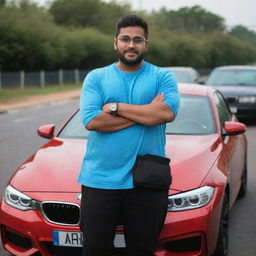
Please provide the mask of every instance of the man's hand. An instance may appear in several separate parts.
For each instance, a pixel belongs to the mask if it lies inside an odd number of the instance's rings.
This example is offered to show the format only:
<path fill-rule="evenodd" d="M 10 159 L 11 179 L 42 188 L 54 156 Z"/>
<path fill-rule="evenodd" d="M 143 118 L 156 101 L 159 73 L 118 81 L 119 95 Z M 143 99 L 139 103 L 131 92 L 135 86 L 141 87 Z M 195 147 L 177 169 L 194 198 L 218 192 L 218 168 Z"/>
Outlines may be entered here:
<path fill-rule="evenodd" d="M 106 104 L 102 106 L 102 111 L 106 113 L 110 113 L 109 114 L 111 113 L 110 106 L 114 103 L 106 103 Z"/>
<path fill-rule="evenodd" d="M 164 93 L 160 93 L 150 102 L 153 103 L 160 102 L 164 101 Z"/>

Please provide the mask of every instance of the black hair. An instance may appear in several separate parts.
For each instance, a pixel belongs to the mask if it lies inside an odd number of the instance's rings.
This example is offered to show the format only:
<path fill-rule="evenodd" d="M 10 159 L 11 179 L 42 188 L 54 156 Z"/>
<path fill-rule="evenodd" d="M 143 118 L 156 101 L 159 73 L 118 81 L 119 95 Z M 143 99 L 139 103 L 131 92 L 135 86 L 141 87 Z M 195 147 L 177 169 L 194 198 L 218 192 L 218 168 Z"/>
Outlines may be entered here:
<path fill-rule="evenodd" d="M 133 26 L 133 27 L 138 26 L 142 28 L 143 28 L 145 35 L 146 40 L 148 36 L 148 25 L 146 21 L 138 15 L 133 14 L 131 15 L 130 15 L 123 17 L 117 22 L 116 27 L 116 32 L 115 30 L 116 38 L 119 35 L 120 31 L 121 28 Z"/>

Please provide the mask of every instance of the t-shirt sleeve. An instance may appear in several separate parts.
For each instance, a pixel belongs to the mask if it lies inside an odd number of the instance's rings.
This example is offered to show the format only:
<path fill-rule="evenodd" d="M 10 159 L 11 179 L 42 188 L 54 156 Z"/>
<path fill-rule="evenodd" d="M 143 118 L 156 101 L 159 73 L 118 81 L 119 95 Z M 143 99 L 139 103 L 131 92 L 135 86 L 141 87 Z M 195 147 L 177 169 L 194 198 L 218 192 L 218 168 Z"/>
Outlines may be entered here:
<path fill-rule="evenodd" d="M 102 107 L 103 103 L 102 98 L 102 94 L 100 88 L 101 82 L 100 75 L 96 70 L 89 72 L 84 81 L 81 95 L 80 100 L 80 109 L 82 121 L 85 127 L 86 127 L 89 122 L 102 112 Z"/>
<path fill-rule="evenodd" d="M 164 93 L 164 102 L 170 107 L 174 114 L 176 116 L 178 112 L 180 103 L 180 97 L 176 80 L 172 73 L 168 70 L 166 70 L 162 69 L 161 72 L 160 79 L 159 84 L 160 82 L 159 89 L 159 93 Z"/>

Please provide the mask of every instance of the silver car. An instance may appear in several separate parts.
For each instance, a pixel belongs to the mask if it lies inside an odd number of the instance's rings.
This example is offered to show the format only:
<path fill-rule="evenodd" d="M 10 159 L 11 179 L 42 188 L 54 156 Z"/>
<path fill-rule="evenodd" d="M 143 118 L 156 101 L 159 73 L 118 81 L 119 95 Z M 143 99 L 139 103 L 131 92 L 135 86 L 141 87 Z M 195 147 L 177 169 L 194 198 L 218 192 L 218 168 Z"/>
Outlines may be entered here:
<path fill-rule="evenodd" d="M 194 68 L 190 67 L 166 67 L 166 69 L 171 70 L 174 75 L 177 81 L 177 82 L 184 83 L 197 83 L 199 78 L 199 74 Z"/>

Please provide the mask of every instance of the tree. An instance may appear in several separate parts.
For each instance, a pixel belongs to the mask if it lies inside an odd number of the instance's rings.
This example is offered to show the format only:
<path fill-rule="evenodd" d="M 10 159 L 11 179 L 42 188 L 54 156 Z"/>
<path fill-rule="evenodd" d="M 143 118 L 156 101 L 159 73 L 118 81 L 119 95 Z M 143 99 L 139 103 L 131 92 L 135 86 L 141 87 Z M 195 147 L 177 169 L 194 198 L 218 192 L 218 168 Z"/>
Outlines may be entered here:
<path fill-rule="evenodd" d="M 62 68 L 67 69 L 79 68 L 88 69 L 106 65 L 114 61 L 116 57 L 113 48 L 114 25 L 119 17 L 130 13 L 130 6 L 126 4 L 118 4 L 114 2 L 106 3 L 99 0 L 55 0 L 50 10 L 38 6 L 31 0 L 8 0 L 5 6 L 0 9 L 0 66 L 3 71 L 30 70 L 38 70 L 42 69 L 51 70 Z M 177 11 L 169 11 L 165 9 L 151 14 L 141 13 L 150 23 L 149 50 L 145 57 L 149 61 L 161 66 L 172 66 L 176 65 L 189 66 L 197 68 L 212 67 L 229 64 L 246 64 L 256 62 L 255 32 L 249 30 L 242 26 L 237 26 L 229 33 L 225 32 L 222 18 L 214 16 L 204 17 L 208 12 L 199 7 L 183 8 Z M 54 21 L 59 18 L 58 25 Z M 61 9 L 53 9 L 59 6 Z M 51 13 L 57 15 L 52 17 Z"/>
<path fill-rule="evenodd" d="M 50 12 L 54 17 L 55 22 L 60 25 L 68 26 L 81 27 L 92 27 L 97 28 L 104 32 L 113 34 L 113 30 L 115 23 L 120 17 L 125 15 L 130 12 L 130 4 L 118 4 L 114 1 L 107 3 L 100 0 L 57 0 L 52 3 L 50 8 Z"/>
<path fill-rule="evenodd" d="M 169 11 L 165 8 L 163 8 L 158 12 L 153 13 L 153 16 L 155 16 L 155 21 L 161 26 L 167 27 L 172 30 L 183 30 L 191 32 L 200 31 L 204 32 L 221 31 L 225 30 L 225 26 L 223 18 L 208 11 L 197 5 L 190 8 L 186 7 L 180 9 L 176 11 L 171 10 Z"/>
<path fill-rule="evenodd" d="M 92 28 L 87 28 L 85 29 L 76 29 L 65 34 L 64 41 L 66 56 L 62 63 L 62 67 L 70 69 L 74 68 L 89 69 L 106 65 L 114 61 L 115 57 L 113 47 L 113 40 L 112 36 L 104 34 L 97 30 Z"/>
<path fill-rule="evenodd" d="M 231 29 L 230 34 L 231 35 L 242 40 L 250 42 L 254 44 L 256 44 L 256 32 L 252 31 L 241 25 L 237 25 Z"/>
<path fill-rule="evenodd" d="M 73 1 L 67 0 L 55 0 L 50 7 L 50 12 L 53 16 L 56 23 L 61 25 L 81 27 L 94 26 L 100 21 L 98 16 L 101 2 L 100 0 L 71 0 Z"/>
<path fill-rule="evenodd" d="M 207 67 L 213 68 L 213 67 L 225 65 L 240 65 L 247 64 L 255 62 L 256 58 L 256 47 L 251 44 L 251 43 L 240 40 L 230 35 L 225 34 L 217 32 L 215 32 L 205 38 L 204 43 L 207 50 L 208 62 Z"/>
<path fill-rule="evenodd" d="M 114 33 L 115 26 L 116 22 L 120 19 L 120 17 L 127 15 L 131 13 L 131 7 L 128 3 L 118 4 L 114 1 L 113 1 L 109 3 L 103 2 L 101 3 L 101 7 L 99 11 L 99 16 L 100 22 L 95 26 L 103 32 L 106 33 L 113 35 Z"/>
<path fill-rule="evenodd" d="M 0 0 L 0 7 L 2 7 L 6 5 L 6 0 Z"/>
<path fill-rule="evenodd" d="M 53 23 L 51 17 L 44 9 L 40 8 L 33 4 L 25 8 L 14 5 L 7 6 L 3 9 L 0 9 L 0 35 L 1 33 L 0 42 L 0 64 L 3 70 L 30 70 L 51 69 L 56 69 L 63 60 L 63 56 L 65 55 L 64 48 L 61 40 L 62 36 L 62 30 Z"/>

